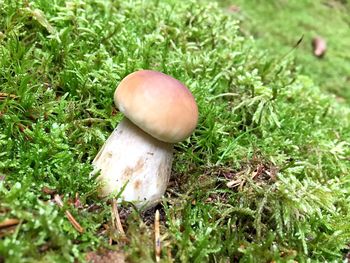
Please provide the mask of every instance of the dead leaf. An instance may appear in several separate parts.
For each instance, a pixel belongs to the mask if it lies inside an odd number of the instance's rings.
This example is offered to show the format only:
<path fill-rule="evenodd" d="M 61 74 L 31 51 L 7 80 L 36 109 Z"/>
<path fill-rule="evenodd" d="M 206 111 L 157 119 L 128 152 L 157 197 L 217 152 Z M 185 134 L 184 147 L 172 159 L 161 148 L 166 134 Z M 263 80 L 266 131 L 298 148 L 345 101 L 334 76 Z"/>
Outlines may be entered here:
<path fill-rule="evenodd" d="M 326 42 L 324 38 L 318 36 L 318 37 L 313 38 L 312 42 L 313 52 L 316 57 L 322 58 L 325 54 L 327 47 Z"/>

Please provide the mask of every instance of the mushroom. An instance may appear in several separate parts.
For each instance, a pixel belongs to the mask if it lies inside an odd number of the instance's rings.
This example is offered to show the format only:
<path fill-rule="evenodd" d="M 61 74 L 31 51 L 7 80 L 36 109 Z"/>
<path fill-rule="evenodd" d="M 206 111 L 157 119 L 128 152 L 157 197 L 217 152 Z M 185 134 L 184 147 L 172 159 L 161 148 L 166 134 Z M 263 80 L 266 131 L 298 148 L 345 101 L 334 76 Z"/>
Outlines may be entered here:
<path fill-rule="evenodd" d="M 165 192 L 170 176 L 173 157 L 173 144 L 188 138 L 197 125 L 198 117 L 198 109 L 192 93 L 180 82 L 174 78 L 160 72 L 149 70 L 140 70 L 129 75 L 120 82 L 114 94 L 114 101 L 117 107 L 125 116 L 104 144 L 93 161 L 94 173 L 101 171 L 97 179 L 102 182 L 100 193 L 102 197 L 112 194 L 117 194 L 121 200 L 134 202 L 139 207 L 143 206 L 148 207 L 157 203 Z"/>

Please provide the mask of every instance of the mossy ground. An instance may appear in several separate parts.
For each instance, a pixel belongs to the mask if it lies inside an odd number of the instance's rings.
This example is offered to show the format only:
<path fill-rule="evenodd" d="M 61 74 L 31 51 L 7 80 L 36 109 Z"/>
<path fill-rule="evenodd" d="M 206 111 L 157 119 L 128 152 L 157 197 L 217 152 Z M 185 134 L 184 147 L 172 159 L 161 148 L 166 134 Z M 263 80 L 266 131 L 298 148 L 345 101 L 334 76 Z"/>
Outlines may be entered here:
<path fill-rule="evenodd" d="M 225 0 L 220 2 L 222 7 L 224 8 L 234 16 L 242 21 L 241 27 L 241 31 L 248 35 L 253 35 L 259 48 L 268 51 L 270 55 L 277 55 L 281 56 L 289 51 L 303 35 L 303 40 L 295 51 L 294 55 L 297 65 L 301 67 L 301 72 L 312 77 L 313 81 L 324 90 L 325 90 L 337 95 L 338 100 L 343 101 L 350 102 L 350 56 L 348 51 L 350 39 L 349 33 L 350 21 L 349 17 L 350 9 L 350 2 L 347 0 L 297 0 L 285 1 L 283 0 L 262 2 L 258 0 L 239 0 L 235 1 Z M 312 39 L 319 35 L 327 41 L 327 50 L 325 56 L 321 59 L 316 58 L 313 54 L 312 49 Z M 233 4 L 236 8 L 231 8 Z"/>
<path fill-rule="evenodd" d="M 0 256 L 8 262 L 62 262 L 85 261 L 87 252 L 104 248 L 122 251 L 131 262 L 154 262 L 152 215 L 154 211 L 140 212 L 134 209 L 121 211 L 128 241 L 117 237 L 110 226 L 111 218 L 110 202 L 97 198 L 97 182 L 88 176 L 92 170 L 91 161 L 122 116 L 114 107 L 112 97 L 115 87 L 123 77 L 136 70 L 150 68 L 170 74 L 187 85 L 196 97 L 200 113 L 199 125 L 190 139 L 177 145 L 171 181 L 163 203 L 157 207 L 162 213 L 162 261 L 167 262 L 272 262 L 341 261 L 348 254 L 350 239 L 350 143 L 350 110 L 299 70 L 292 54 L 282 58 L 261 49 L 255 41 L 241 33 L 236 18 L 215 4 L 171 1 L 130 1 L 76 0 L 67 2 L 58 0 L 16 1 L 0 1 L 0 90 L 3 94 L 0 103 L 0 220 L 11 218 L 18 219 L 19 223 L 13 227 L 1 229 Z M 83 233 L 77 232 L 63 213 L 68 209 L 84 229 Z M 52 201 L 53 192 L 61 195 L 64 202 L 63 210 Z"/>

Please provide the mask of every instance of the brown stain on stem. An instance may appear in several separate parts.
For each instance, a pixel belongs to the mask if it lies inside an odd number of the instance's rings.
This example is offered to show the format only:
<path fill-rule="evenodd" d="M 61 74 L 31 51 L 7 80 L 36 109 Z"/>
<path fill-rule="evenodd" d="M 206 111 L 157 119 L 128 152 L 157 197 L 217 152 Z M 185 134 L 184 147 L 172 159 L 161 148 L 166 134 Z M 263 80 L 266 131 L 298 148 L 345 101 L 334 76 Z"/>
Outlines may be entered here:
<path fill-rule="evenodd" d="M 139 189 L 141 188 L 142 182 L 140 180 L 136 180 L 134 183 L 134 188 L 138 190 Z"/>
<path fill-rule="evenodd" d="M 127 179 L 130 179 L 131 176 L 136 173 L 140 172 L 144 168 L 145 162 L 143 159 L 139 159 L 134 167 L 126 167 L 124 171 L 123 172 L 123 177 Z"/>

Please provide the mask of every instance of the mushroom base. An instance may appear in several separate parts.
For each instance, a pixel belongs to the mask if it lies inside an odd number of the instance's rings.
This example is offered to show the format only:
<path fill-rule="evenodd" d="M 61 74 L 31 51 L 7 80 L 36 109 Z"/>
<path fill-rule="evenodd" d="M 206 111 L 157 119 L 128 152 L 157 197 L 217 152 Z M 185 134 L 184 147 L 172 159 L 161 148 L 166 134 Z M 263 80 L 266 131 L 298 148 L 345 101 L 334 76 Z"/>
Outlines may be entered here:
<path fill-rule="evenodd" d="M 132 201 L 138 206 L 150 206 L 158 202 L 165 192 L 170 177 L 173 154 L 173 145 L 158 140 L 143 131 L 126 118 L 124 118 L 110 136 L 105 143 L 93 161 L 93 166 L 95 167 L 94 174 L 100 171 L 98 178 L 102 183 L 100 194 L 103 197 L 115 193 L 116 195 L 120 193 L 120 199 L 126 201 Z"/>

